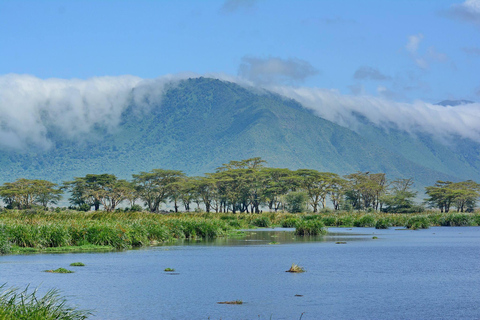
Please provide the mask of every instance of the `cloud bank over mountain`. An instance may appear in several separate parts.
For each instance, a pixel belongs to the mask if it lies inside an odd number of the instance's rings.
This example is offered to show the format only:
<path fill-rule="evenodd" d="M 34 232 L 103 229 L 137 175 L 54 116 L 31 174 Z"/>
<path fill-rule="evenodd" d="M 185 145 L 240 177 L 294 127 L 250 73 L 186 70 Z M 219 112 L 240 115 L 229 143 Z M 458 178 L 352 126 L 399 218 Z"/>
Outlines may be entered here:
<path fill-rule="evenodd" d="M 199 77 L 193 74 L 168 75 L 155 79 L 143 79 L 133 76 L 97 77 L 85 80 L 73 79 L 41 79 L 27 75 L 8 74 L 0 77 L 0 146 L 4 148 L 22 149 L 28 147 L 36 147 L 40 149 L 48 149 L 53 143 L 48 133 L 53 129 L 62 136 L 68 139 L 80 139 L 89 135 L 98 127 L 113 133 L 120 122 L 122 112 L 130 105 L 145 109 L 160 105 L 166 86 L 182 79 Z M 328 120 L 354 130 L 359 126 L 359 116 L 363 116 L 377 126 L 387 128 L 397 128 L 411 133 L 426 132 L 448 142 L 453 137 L 470 138 L 480 143 L 480 103 L 474 103 L 452 107 L 446 107 L 420 101 L 409 103 L 401 103 L 383 98 L 365 95 L 354 96 L 342 94 L 334 90 L 264 83 L 263 88 L 298 101 L 317 115 Z M 251 80 L 225 75 L 215 75 L 218 79 L 236 82 L 244 86 L 254 85 Z M 364 76 L 372 77 L 372 69 L 365 69 Z M 283 69 L 288 74 L 288 69 Z"/>

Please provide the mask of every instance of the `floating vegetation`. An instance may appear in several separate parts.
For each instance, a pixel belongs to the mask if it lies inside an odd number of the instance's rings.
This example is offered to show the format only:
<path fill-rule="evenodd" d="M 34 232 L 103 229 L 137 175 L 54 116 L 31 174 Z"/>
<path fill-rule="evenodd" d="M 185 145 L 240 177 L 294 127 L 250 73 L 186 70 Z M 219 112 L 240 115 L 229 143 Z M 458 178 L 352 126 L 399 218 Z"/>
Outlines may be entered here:
<path fill-rule="evenodd" d="M 0 288 L 0 319 L 23 319 L 61 320 L 80 320 L 87 319 L 92 313 L 87 310 L 79 310 L 73 307 L 68 306 L 65 299 L 60 296 L 58 290 L 49 290 L 43 297 L 39 297 L 36 289 L 28 293 L 28 286 L 25 290 L 20 291 L 16 288 L 12 288 L 6 289 L 4 283 Z"/>
<path fill-rule="evenodd" d="M 335 242 L 335 244 L 347 244 L 347 242 L 343 241 L 339 241 Z"/>
<path fill-rule="evenodd" d="M 70 266 L 78 266 L 76 267 L 81 266 L 85 266 L 85 264 L 81 262 L 73 262 L 75 263 L 71 263 Z"/>
<path fill-rule="evenodd" d="M 303 297 L 303 295 L 297 294 L 295 294 L 295 297 Z"/>
<path fill-rule="evenodd" d="M 172 268 L 167 268 L 163 270 L 166 272 L 173 272 L 176 270 Z"/>
<path fill-rule="evenodd" d="M 235 305 L 239 305 L 243 304 L 243 301 L 241 300 L 236 300 L 232 301 L 229 301 L 217 302 L 217 304 L 224 304 Z"/>
<path fill-rule="evenodd" d="M 373 236 L 372 239 L 378 239 L 378 237 L 377 236 Z"/>
<path fill-rule="evenodd" d="M 285 271 L 287 272 L 294 273 L 301 273 L 305 272 L 305 269 L 302 267 L 296 264 L 292 264 L 292 265 L 289 270 Z"/>
<path fill-rule="evenodd" d="M 51 270 L 45 270 L 45 272 L 52 273 L 60 273 L 64 274 L 69 273 L 73 273 L 75 272 L 64 268 L 57 268 L 59 269 Z"/>

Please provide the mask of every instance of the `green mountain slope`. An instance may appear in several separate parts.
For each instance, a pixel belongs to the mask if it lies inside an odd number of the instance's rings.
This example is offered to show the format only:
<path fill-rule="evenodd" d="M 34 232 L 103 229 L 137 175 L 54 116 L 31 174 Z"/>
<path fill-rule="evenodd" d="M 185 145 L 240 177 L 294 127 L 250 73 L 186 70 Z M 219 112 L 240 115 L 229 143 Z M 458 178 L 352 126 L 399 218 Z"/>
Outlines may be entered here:
<path fill-rule="evenodd" d="M 11 181 L 21 177 L 46 179 L 59 182 L 90 173 L 112 173 L 123 178 L 130 178 L 131 174 L 156 168 L 179 169 L 190 175 L 200 175 L 206 172 L 213 172 L 215 168 L 228 161 L 260 156 L 272 167 L 307 168 L 344 174 L 360 171 L 385 172 L 389 178 L 414 177 L 420 185 L 430 184 L 439 179 L 461 179 L 464 175 L 457 175 L 455 170 L 444 170 L 433 162 L 417 161 L 409 154 L 407 158 L 393 148 L 381 146 L 388 140 L 380 140 L 380 144 L 376 143 L 377 138 L 366 135 L 362 137 L 352 131 L 315 116 L 296 102 L 267 92 L 255 92 L 232 83 L 206 78 L 185 80 L 167 90 L 160 104 L 151 105 L 149 110 L 140 109 L 132 103 L 122 114 L 122 122 L 114 133 L 107 133 L 101 128 L 85 141 L 75 142 L 65 140 L 53 130 L 48 134 L 57 145 L 47 152 L 22 154 L 9 152 L 0 153 L 0 173 L 3 181 Z M 416 147 L 412 145 L 412 155 Z"/>

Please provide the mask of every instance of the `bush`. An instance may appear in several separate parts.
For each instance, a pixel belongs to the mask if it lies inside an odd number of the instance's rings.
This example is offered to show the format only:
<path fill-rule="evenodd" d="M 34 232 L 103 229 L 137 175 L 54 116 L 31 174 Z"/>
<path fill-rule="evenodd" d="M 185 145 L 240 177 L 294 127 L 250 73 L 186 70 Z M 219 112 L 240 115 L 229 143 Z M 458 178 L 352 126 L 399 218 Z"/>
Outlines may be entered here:
<path fill-rule="evenodd" d="M 305 236 L 312 235 L 321 235 L 326 233 L 325 225 L 321 221 L 315 220 L 308 221 L 302 220 L 304 221 L 299 221 L 296 226 L 295 235 Z"/>
<path fill-rule="evenodd" d="M 298 213 L 305 212 L 306 210 L 307 194 L 304 192 L 289 192 L 285 197 L 288 212 L 291 213 Z"/>
<path fill-rule="evenodd" d="M 354 226 L 357 227 L 371 227 L 375 226 L 376 221 L 375 217 L 374 217 L 370 215 L 365 215 L 363 216 L 354 222 Z"/>
<path fill-rule="evenodd" d="M 425 216 L 413 216 L 407 220 L 406 227 L 413 230 L 420 229 L 427 229 L 430 227 L 430 223 L 429 219 Z"/>
<path fill-rule="evenodd" d="M 325 225 L 328 226 L 336 226 L 337 224 L 337 218 L 335 217 L 324 217 L 322 220 Z"/>
<path fill-rule="evenodd" d="M 476 221 L 475 220 L 470 214 L 460 213 L 451 213 L 453 214 L 448 214 L 443 216 L 439 221 L 441 226 L 472 226 L 477 225 Z"/>
<path fill-rule="evenodd" d="M 375 228 L 378 229 L 387 229 L 392 226 L 392 224 L 388 218 L 381 218 L 379 219 L 378 219 L 375 225 Z"/>
<path fill-rule="evenodd" d="M 251 224 L 258 227 L 269 227 L 271 224 L 271 222 L 269 218 L 265 216 L 261 216 L 263 217 L 259 217 L 251 221 Z"/>
<path fill-rule="evenodd" d="M 337 220 L 337 226 L 350 227 L 354 226 L 355 220 L 355 218 L 351 216 L 344 216 L 342 217 L 338 217 Z"/>
<path fill-rule="evenodd" d="M 299 218 L 293 217 L 288 217 L 284 219 L 283 219 L 281 223 L 281 226 L 284 228 L 295 228 L 297 224 L 300 220 Z"/>

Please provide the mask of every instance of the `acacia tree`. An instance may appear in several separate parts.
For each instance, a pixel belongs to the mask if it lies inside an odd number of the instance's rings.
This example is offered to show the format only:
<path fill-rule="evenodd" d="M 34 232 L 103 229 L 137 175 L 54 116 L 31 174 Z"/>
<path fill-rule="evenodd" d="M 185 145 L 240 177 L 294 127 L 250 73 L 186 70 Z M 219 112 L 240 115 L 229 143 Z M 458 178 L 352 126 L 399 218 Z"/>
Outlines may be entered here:
<path fill-rule="evenodd" d="M 332 186 L 334 182 L 339 176 L 333 173 L 323 172 L 319 172 L 315 170 L 307 169 L 299 169 L 293 173 L 299 178 L 299 183 L 300 187 L 305 191 L 308 197 L 309 203 L 312 207 L 315 214 L 318 210 L 319 203 L 324 209 L 326 206 L 326 199 L 329 193 L 333 191 Z"/>
<path fill-rule="evenodd" d="M 450 188 L 453 182 L 449 181 L 441 181 L 439 180 L 432 186 L 425 187 L 426 193 L 429 197 L 425 200 L 431 207 L 435 207 L 439 209 L 442 213 L 444 212 L 448 213 L 454 198 L 454 196 Z"/>
<path fill-rule="evenodd" d="M 413 178 L 409 178 L 405 179 L 399 179 L 395 180 L 390 183 L 390 187 L 387 194 L 382 197 L 382 201 L 385 206 L 383 209 L 384 212 L 389 212 L 406 213 L 416 211 L 420 211 L 421 207 L 416 207 L 413 200 L 417 194 L 417 192 L 413 191 L 412 188 L 414 184 Z"/>
<path fill-rule="evenodd" d="M 20 209 L 28 209 L 34 204 L 38 204 L 47 208 L 48 204 L 53 204 L 58 202 L 61 198 L 62 191 L 61 191 L 56 184 L 45 180 L 33 180 L 21 178 L 14 182 L 10 183 L 4 183 L 4 185 L 0 187 L 0 196 L 6 204 L 8 208 L 12 208 L 16 207 Z"/>
<path fill-rule="evenodd" d="M 438 208 L 442 212 L 449 212 L 451 205 L 455 206 L 457 210 L 462 212 L 467 211 L 473 211 L 477 200 L 480 194 L 480 185 L 473 181 L 469 180 L 455 183 L 448 181 L 437 181 L 434 186 L 429 186 L 425 188 L 427 194 L 429 197 L 425 200 L 430 206 Z"/>
<path fill-rule="evenodd" d="M 345 193 L 347 200 L 351 202 L 353 207 L 357 209 L 366 209 L 371 207 L 376 210 L 381 210 L 381 200 L 386 191 L 387 185 L 387 181 L 384 173 L 379 173 L 375 174 L 368 172 L 358 172 L 345 176 L 348 180 L 347 189 Z"/>
<path fill-rule="evenodd" d="M 49 181 L 43 180 L 34 180 L 35 190 L 36 188 L 34 201 L 42 206 L 46 209 L 49 204 L 57 204 L 62 197 L 63 192 L 58 185 Z"/>
<path fill-rule="evenodd" d="M 93 206 L 97 212 L 102 204 L 106 211 L 113 211 L 119 203 L 120 203 L 132 194 L 132 185 L 128 182 L 124 180 L 118 180 L 116 176 L 111 174 L 88 174 L 84 177 L 77 177 L 72 181 L 64 182 L 64 188 L 70 191 L 71 195 L 70 202 L 75 205 L 82 206 L 82 205 Z"/>
<path fill-rule="evenodd" d="M 291 187 L 290 181 L 293 174 L 291 170 L 287 169 L 273 168 L 264 168 L 259 172 L 262 177 L 261 181 L 263 185 L 262 190 L 262 198 L 264 202 L 268 205 L 270 211 L 274 210 L 276 212 L 282 206 L 282 202 L 285 195 L 290 191 Z"/>
<path fill-rule="evenodd" d="M 180 171 L 159 169 L 154 169 L 149 172 L 143 172 L 133 175 L 135 185 L 139 195 L 139 198 L 143 200 L 148 209 L 152 212 L 158 212 L 161 204 L 165 202 L 171 194 L 172 189 L 172 185 L 185 175 Z"/>

